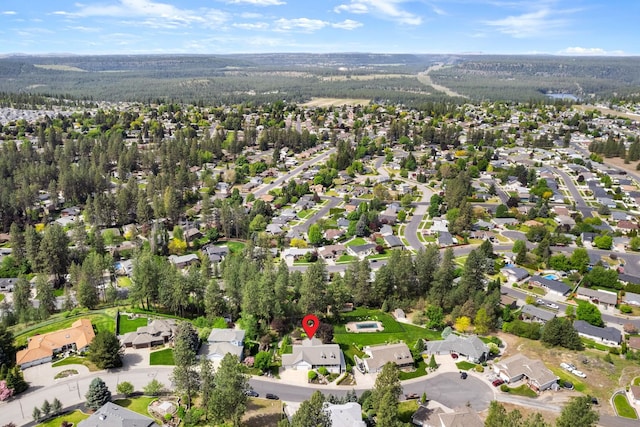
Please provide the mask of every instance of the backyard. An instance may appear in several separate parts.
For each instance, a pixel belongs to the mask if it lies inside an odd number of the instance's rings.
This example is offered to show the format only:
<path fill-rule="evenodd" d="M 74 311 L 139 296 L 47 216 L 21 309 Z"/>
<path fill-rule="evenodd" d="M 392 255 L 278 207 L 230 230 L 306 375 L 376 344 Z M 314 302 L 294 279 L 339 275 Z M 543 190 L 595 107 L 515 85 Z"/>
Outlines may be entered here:
<path fill-rule="evenodd" d="M 147 326 L 149 320 L 145 317 L 139 317 L 131 319 L 128 315 L 120 314 L 119 317 L 119 328 L 118 335 L 123 335 L 130 332 L 134 332 L 140 327 Z"/>
<path fill-rule="evenodd" d="M 63 421 L 71 423 L 75 426 L 81 421 L 89 417 L 89 415 L 82 412 L 76 409 L 75 411 L 67 413 L 57 417 L 49 419 L 49 420 L 43 423 L 39 424 L 40 427 L 60 427 Z"/>
<path fill-rule="evenodd" d="M 148 407 L 150 403 L 157 399 L 157 397 L 152 397 L 142 396 L 142 397 L 119 399 L 114 401 L 114 403 L 120 406 L 145 416 L 150 416 L 148 411 Z"/>

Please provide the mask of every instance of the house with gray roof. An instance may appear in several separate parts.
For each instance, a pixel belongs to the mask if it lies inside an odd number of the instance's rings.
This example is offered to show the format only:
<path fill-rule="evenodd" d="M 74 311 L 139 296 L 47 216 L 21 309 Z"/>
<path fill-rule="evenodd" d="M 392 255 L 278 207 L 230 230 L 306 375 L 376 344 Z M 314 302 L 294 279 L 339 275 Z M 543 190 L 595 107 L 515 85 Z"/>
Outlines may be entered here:
<path fill-rule="evenodd" d="M 207 353 L 207 358 L 210 360 L 221 360 L 228 353 L 236 356 L 239 360 L 243 360 L 243 352 L 245 331 L 240 329 L 223 329 L 213 328 L 207 339 L 207 344 L 208 348 Z"/>
<path fill-rule="evenodd" d="M 78 427 L 150 427 L 156 425 L 155 420 L 149 417 L 137 413 L 108 401 L 101 407 L 87 418 L 78 423 Z"/>
<path fill-rule="evenodd" d="M 619 345 L 622 341 L 622 335 L 620 331 L 613 327 L 600 327 L 594 326 L 583 320 L 575 320 L 573 324 L 574 328 L 580 336 L 591 339 L 606 345 L 614 346 Z"/>
<path fill-rule="evenodd" d="M 640 306 L 640 295 L 635 293 L 629 292 L 625 292 L 625 294 L 622 298 L 622 302 L 629 305 Z"/>
<path fill-rule="evenodd" d="M 439 247 L 443 247 L 452 246 L 455 244 L 452 235 L 448 232 L 440 232 L 437 239 Z"/>
<path fill-rule="evenodd" d="M 489 353 L 489 347 L 475 335 L 466 337 L 454 334 L 450 334 L 445 340 L 427 341 L 425 344 L 425 349 L 423 355 L 458 353 L 474 363 L 480 363 L 486 360 Z"/>
<path fill-rule="evenodd" d="M 0 291 L 12 292 L 18 280 L 18 278 L 0 278 Z"/>
<path fill-rule="evenodd" d="M 525 279 L 529 277 L 529 273 L 525 268 L 515 267 L 506 267 L 501 269 L 501 273 L 505 275 L 508 281 L 518 282 Z"/>
<path fill-rule="evenodd" d="M 372 243 L 367 243 L 367 244 L 347 246 L 347 252 L 354 256 L 355 256 L 362 260 L 367 256 L 374 254 L 376 245 Z"/>
<path fill-rule="evenodd" d="M 154 346 L 163 345 L 172 340 L 177 329 L 176 321 L 172 319 L 155 319 L 146 326 L 140 327 L 135 331 L 125 334 L 122 338 L 122 344 L 126 347 L 131 347 L 136 349 L 145 348 L 150 348 Z"/>
<path fill-rule="evenodd" d="M 307 371 L 324 366 L 330 373 L 342 373 L 346 368 L 346 364 L 344 356 L 338 344 L 323 344 L 321 340 L 315 338 L 303 340 L 301 344 L 292 346 L 292 353 L 282 355 L 282 367 L 285 369 L 290 369 Z"/>
<path fill-rule="evenodd" d="M 531 277 L 528 283 L 546 288 L 547 288 L 550 293 L 553 293 L 559 296 L 566 296 L 570 292 L 571 288 L 563 282 L 554 280 L 548 279 L 544 277 L 536 275 Z"/>
<path fill-rule="evenodd" d="M 521 312 L 523 317 L 532 321 L 541 323 L 545 323 L 553 319 L 556 315 L 555 313 L 530 304 L 525 304 L 522 308 Z"/>
<path fill-rule="evenodd" d="M 389 248 L 404 248 L 404 245 L 402 241 L 398 236 L 392 235 L 385 235 L 383 239 Z"/>
<path fill-rule="evenodd" d="M 592 289 L 581 286 L 577 291 L 577 297 L 581 299 L 587 300 L 597 305 L 599 305 L 606 310 L 609 310 L 615 308 L 618 298 L 617 293 L 615 292 Z"/>
<path fill-rule="evenodd" d="M 538 392 L 541 392 L 552 387 L 557 382 L 558 378 L 555 374 L 546 367 L 542 361 L 530 359 L 520 353 L 513 356 L 503 359 L 494 364 L 494 372 L 503 380 L 507 383 L 511 383 L 524 380 L 529 387 Z"/>
<path fill-rule="evenodd" d="M 413 357 L 408 347 L 405 343 L 396 343 L 398 344 L 393 344 L 370 346 L 364 347 L 363 352 L 370 357 L 362 359 L 365 371 L 371 373 L 376 373 L 381 371 L 384 365 L 390 362 L 396 364 L 400 369 L 413 367 L 414 362 Z"/>

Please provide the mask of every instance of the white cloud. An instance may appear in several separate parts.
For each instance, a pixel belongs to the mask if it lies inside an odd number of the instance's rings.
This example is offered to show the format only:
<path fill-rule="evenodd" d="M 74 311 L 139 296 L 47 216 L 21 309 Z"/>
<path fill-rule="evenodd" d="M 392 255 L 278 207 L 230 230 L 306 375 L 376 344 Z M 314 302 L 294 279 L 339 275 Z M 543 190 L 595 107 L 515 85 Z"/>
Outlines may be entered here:
<path fill-rule="evenodd" d="M 286 2 L 278 0 L 228 0 L 227 3 L 232 4 L 248 4 L 258 6 L 273 6 L 282 5 L 286 4 Z"/>
<path fill-rule="evenodd" d="M 501 33 L 517 38 L 525 38 L 541 36 L 557 30 L 563 27 L 567 24 L 566 20 L 558 17 L 558 13 L 547 8 L 543 8 L 534 12 L 530 12 L 519 15 L 509 16 L 502 19 L 484 21 L 484 24 L 494 28 Z"/>
<path fill-rule="evenodd" d="M 565 49 L 558 52 L 558 54 L 563 55 L 588 56 L 622 56 L 627 54 L 623 51 L 619 50 L 608 51 L 604 49 L 600 48 L 569 47 Z"/>
<path fill-rule="evenodd" d="M 18 12 L 14 11 L 8 10 L 10 11 L 4 11 L 0 12 L 3 15 L 17 15 L 17 13 Z"/>
<path fill-rule="evenodd" d="M 102 30 L 101 29 L 97 27 L 76 26 L 68 26 L 67 29 L 74 31 L 90 33 L 94 32 L 98 32 Z"/>
<path fill-rule="evenodd" d="M 247 30 L 265 30 L 270 26 L 266 23 L 262 22 L 257 22 L 253 23 L 236 23 L 232 24 L 233 27 L 242 29 Z"/>
<path fill-rule="evenodd" d="M 300 18 L 288 19 L 282 18 L 275 21 L 276 27 L 276 31 L 287 31 L 310 32 L 314 32 L 321 29 L 325 27 L 330 24 L 328 22 L 316 19 L 304 18 Z"/>
<path fill-rule="evenodd" d="M 358 14 L 370 13 L 382 19 L 390 20 L 403 25 L 412 25 L 416 26 L 422 24 L 422 18 L 406 10 L 401 7 L 402 3 L 408 2 L 406 0 L 350 0 L 350 3 L 338 5 L 334 9 L 335 14 L 344 12 Z"/>
<path fill-rule="evenodd" d="M 74 17 L 106 17 L 139 18 L 137 25 L 144 25 L 156 28 L 172 28 L 185 27 L 195 24 L 207 27 L 217 27 L 229 19 L 228 14 L 222 11 L 210 8 L 190 9 L 181 9 L 168 3 L 156 2 L 152 0 L 118 0 L 115 4 L 105 5 L 92 4 L 88 5 L 76 3 L 78 10 L 74 11 L 56 11 L 52 14 Z"/>
<path fill-rule="evenodd" d="M 332 24 L 332 27 L 337 28 L 348 30 L 352 30 L 363 26 L 364 25 L 360 22 L 349 19 L 344 20 L 344 21 Z"/>

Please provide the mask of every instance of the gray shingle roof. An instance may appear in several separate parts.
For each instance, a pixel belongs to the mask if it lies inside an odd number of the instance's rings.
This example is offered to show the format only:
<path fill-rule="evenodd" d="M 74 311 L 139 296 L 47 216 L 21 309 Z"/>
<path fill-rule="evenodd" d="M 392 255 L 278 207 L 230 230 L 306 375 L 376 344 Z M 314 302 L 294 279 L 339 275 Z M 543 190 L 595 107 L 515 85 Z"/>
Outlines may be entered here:
<path fill-rule="evenodd" d="M 109 401 L 88 418 L 78 423 L 78 427 L 146 427 L 155 425 L 155 421 L 152 419 L 110 402 Z"/>
<path fill-rule="evenodd" d="M 603 328 L 594 326 L 585 321 L 581 320 L 576 320 L 573 324 L 574 328 L 578 333 L 618 343 L 619 344 L 622 340 L 622 335 L 620 331 L 612 327 L 605 327 Z"/>
<path fill-rule="evenodd" d="M 428 354 L 458 352 L 475 360 L 481 360 L 489 351 L 488 347 L 477 336 L 465 337 L 459 336 L 451 333 L 445 340 L 431 341 L 426 342 L 426 348 L 424 353 Z"/>
<path fill-rule="evenodd" d="M 537 307 L 533 305 L 528 304 L 522 307 L 522 313 L 527 315 L 544 321 L 548 321 L 556 317 L 556 314 L 548 310 Z"/>
<path fill-rule="evenodd" d="M 545 287 L 549 289 L 562 294 L 562 295 L 566 295 L 571 289 L 569 286 L 562 282 L 554 280 L 551 280 L 537 275 L 531 277 L 530 282 L 536 282 Z"/>

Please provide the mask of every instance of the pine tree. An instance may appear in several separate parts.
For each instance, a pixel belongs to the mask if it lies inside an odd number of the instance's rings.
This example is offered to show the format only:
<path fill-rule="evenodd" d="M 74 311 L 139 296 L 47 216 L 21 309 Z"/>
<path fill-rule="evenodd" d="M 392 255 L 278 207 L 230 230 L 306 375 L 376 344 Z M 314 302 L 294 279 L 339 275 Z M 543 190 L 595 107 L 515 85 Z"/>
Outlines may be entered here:
<path fill-rule="evenodd" d="M 59 414 L 62 410 L 62 404 L 58 398 L 54 398 L 51 405 L 52 414 L 55 416 Z"/>
<path fill-rule="evenodd" d="M 51 414 L 52 408 L 50 402 L 46 399 L 45 399 L 42 405 L 41 410 L 44 417 L 45 418 L 46 418 Z"/>
<path fill-rule="evenodd" d="M 97 376 L 90 384 L 89 388 L 85 396 L 86 400 L 87 399 L 85 404 L 87 408 L 94 410 L 98 409 L 111 400 L 111 393 L 102 379 Z"/>

